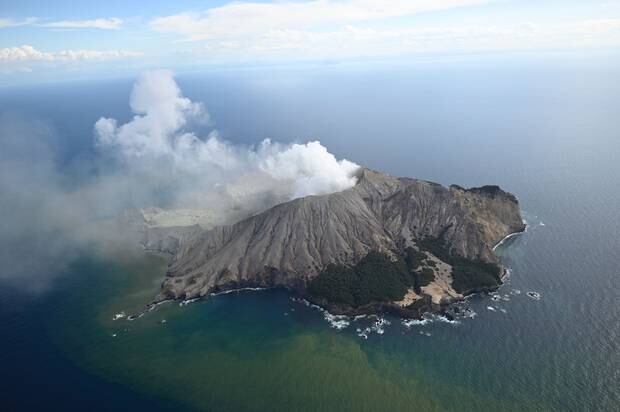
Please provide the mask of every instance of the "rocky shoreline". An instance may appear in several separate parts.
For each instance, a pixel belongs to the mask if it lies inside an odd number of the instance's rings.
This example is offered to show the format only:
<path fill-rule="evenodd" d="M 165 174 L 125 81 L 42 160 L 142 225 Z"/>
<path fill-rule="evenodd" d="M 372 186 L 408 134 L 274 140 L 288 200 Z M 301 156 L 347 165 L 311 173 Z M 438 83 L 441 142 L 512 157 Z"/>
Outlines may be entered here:
<path fill-rule="evenodd" d="M 494 185 L 467 189 L 454 185 L 447 187 L 431 182 L 408 178 L 396 178 L 386 174 L 362 168 L 358 173 L 356 186 L 343 191 L 320 196 L 310 196 L 283 203 L 231 225 L 206 228 L 195 225 L 178 227 L 157 225 L 158 219 L 144 220 L 142 245 L 147 250 L 166 252 L 170 259 L 167 274 L 158 295 L 145 311 L 164 301 L 183 301 L 246 288 L 284 288 L 334 314 L 352 316 L 382 313 L 392 313 L 402 317 L 419 318 L 425 313 L 441 313 L 451 304 L 473 294 L 494 291 L 501 283 L 505 273 L 494 250 L 508 239 L 525 230 L 517 198 Z M 179 222 L 172 212 L 167 212 L 165 222 Z"/>
<path fill-rule="evenodd" d="M 448 310 L 456 304 L 476 295 L 488 294 L 494 292 L 502 286 L 503 282 L 495 287 L 485 288 L 480 288 L 463 293 L 462 297 L 446 300 L 439 304 L 435 304 L 431 301 L 431 297 L 427 295 L 423 296 L 423 301 L 414 308 L 400 306 L 394 302 L 379 302 L 373 303 L 360 307 L 355 307 L 331 303 L 324 300 L 315 299 L 311 296 L 303 296 L 304 299 L 311 303 L 320 307 L 332 315 L 340 315 L 353 318 L 357 316 L 366 315 L 379 315 L 390 314 L 405 319 L 413 319 L 422 320 L 425 314 L 436 314 L 445 316 L 451 320 L 451 315 Z M 507 268 L 502 267 L 502 281 L 506 277 L 509 272 Z"/>
<path fill-rule="evenodd" d="M 353 319 L 357 317 L 374 315 L 379 316 L 389 314 L 404 319 L 422 320 L 426 314 L 433 314 L 445 316 L 449 320 L 453 320 L 450 311 L 455 305 L 475 295 L 492 293 L 502 286 L 504 282 L 492 288 L 481 288 L 464 293 L 462 297 L 444 301 L 440 304 L 434 304 L 428 295 L 423 296 L 414 307 L 403 307 L 394 302 L 375 302 L 360 307 L 356 307 L 335 303 L 331 303 L 324 299 L 317 299 L 307 293 L 288 288 L 283 288 L 293 295 L 293 300 L 303 300 L 334 316 L 343 316 Z M 161 304 L 177 302 L 181 306 L 211 297 L 240 292 L 274 289 L 274 287 L 248 286 L 233 287 L 212 292 L 205 296 L 188 299 L 175 298 L 155 300 L 146 305 L 142 311 L 129 315 L 123 314 L 122 318 L 132 321 L 140 318 L 146 314 L 153 311 Z M 502 282 L 509 273 L 508 269 L 502 266 Z M 524 232 L 519 232 L 512 235 L 517 235 Z M 115 320 L 122 316 L 115 316 Z"/>

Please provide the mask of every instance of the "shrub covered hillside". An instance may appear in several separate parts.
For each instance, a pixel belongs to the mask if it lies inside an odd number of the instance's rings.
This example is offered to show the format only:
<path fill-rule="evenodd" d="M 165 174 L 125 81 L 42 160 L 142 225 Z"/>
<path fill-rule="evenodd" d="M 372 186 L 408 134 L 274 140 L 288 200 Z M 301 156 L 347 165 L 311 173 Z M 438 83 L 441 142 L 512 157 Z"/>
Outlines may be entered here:
<path fill-rule="evenodd" d="M 466 294 L 496 287 L 501 284 L 501 270 L 499 266 L 492 263 L 488 263 L 476 260 L 471 260 L 451 254 L 441 238 L 427 238 L 420 242 L 420 246 L 431 253 L 452 266 L 453 287 L 458 293 Z"/>
<path fill-rule="evenodd" d="M 405 255 L 405 259 L 399 258 L 392 260 L 388 255 L 378 252 L 372 251 L 357 264 L 353 268 L 340 265 L 330 265 L 314 279 L 310 283 L 308 289 L 311 296 L 333 303 L 345 304 L 353 307 L 357 307 L 376 302 L 385 302 L 401 300 L 409 288 L 418 288 L 427 284 L 434 278 L 432 272 L 428 273 L 429 268 L 425 268 L 425 273 L 415 270 L 422 262 L 426 255 L 412 249 Z"/>
<path fill-rule="evenodd" d="M 471 260 L 451 254 L 440 238 L 427 238 L 420 242 L 420 251 L 410 247 L 404 250 L 403 256 L 393 260 L 387 255 L 373 250 L 353 267 L 331 264 L 309 283 L 308 292 L 312 297 L 325 300 L 332 303 L 358 307 L 377 302 L 392 302 L 401 300 L 409 288 L 413 288 L 416 293 L 420 293 L 420 289 L 434 280 L 434 268 L 437 264 L 424 253 L 429 252 L 452 266 L 453 287 L 458 293 L 467 294 L 494 288 L 501 284 L 501 274 L 500 267 L 494 264 Z"/>

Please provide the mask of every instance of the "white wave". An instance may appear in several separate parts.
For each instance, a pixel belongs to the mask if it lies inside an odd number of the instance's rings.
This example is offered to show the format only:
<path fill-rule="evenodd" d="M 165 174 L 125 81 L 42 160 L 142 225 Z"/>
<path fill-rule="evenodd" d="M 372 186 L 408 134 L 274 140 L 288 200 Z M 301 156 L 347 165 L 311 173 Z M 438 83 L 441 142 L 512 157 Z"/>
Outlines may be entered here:
<path fill-rule="evenodd" d="M 219 292 L 211 293 L 210 296 L 215 296 L 226 295 L 226 294 L 242 292 L 247 291 L 260 291 L 269 289 L 270 288 L 250 287 L 245 287 L 243 288 L 233 289 Z"/>
<path fill-rule="evenodd" d="M 530 291 L 526 292 L 526 295 L 531 298 L 535 300 L 539 300 L 543 297 L 542 296 L 540 293 L 533 291 Z"/>
<path fill-rule="evenodd" d="M 449 319 L 447 316 L 443 315 L 434 315 L 434 320 L 441 322 L 448 323 L 448 324 L 457 325 L 461 323 L 458 320 L 454 319 Z"/>
<path fill-rule="evenodd" d="M 365 339 L 368 339 L 369 334 L 372 332 L 370 328 L 366 327 L 368 328 L 361 329 L 361 328 L 356 329 L 357 336 L 361 337 Z"/>
<path fill-rule="evenodd" d="M 408 328 L 410 328 L 413 326 L 421 326 L 429 324 L 431 320 L 427 318 L 422 318 L 424 319 L 405 319 L 401 320 L 402 325 Z"/>
<path fill-rule="evenodd" d="M 125 312 L 124 311 L 120 311 L 122 312 L 117 313 L 113 316 L 112 320 L 116 321 L 116 320 L 124 318 L 127 316 Z"/>
<path fill-rule="evenodd" d="M 411 328 L 413 326 L 422 326 L 430 324 L 434 322 L 440 322 L 447 323 L 453 325 L 459 325 L 461 322 L 456 319 L 450 319 L 448 316 L 440 314 L 425 314 L 422 319 L 402 319 L 401 324 L 407 328 Z M 475 317 L 476 313 L 469 309 L 463 309 L 461 317 L 466 318 L 471 318 Z"/>
<path fill-rule="evenodd" d="M 325 309 L 317 305 L 313 304 L 307 300 L 302 298 L 291 298 L 291 300 L 295 302 L 300 303 L 308 307 L 315 309 L 319 311 L 323 314 L 324 319 L 329 323 L 330 327 L 340 330 L 347 328 L 350 324 L 351 318 L 345 315 L 335 315 L 330 313 Z"/>
<path fill-rule="evenodd" d="M 521 234 L 525 232 L 516 232 L 508 235 L 498 242 L 492 249 L 494 251 L 500 246 L 508 240 L 513 237 Z M 525 229 L 524 231 L 527 231 L 527 225 Z"/>
<path fill-rule="evenodd" d="M 199 300 L 201 298 L 192 298 L 194 299 L 189 299 L 181 301 L 179 304 L 180 307 L 182 307 L 190 304 L 195 302 Z"/>
<path fill-rule="evenodd" d="M 327 320 L 331 327 L 340 330 L 347 328 L 350 324 L 349 317 L 342 315 L 334 315 L 324 310 L 324 319 Z"/>
<path fill-rule="evenodd" d="M 475 310 L 467 309 L 463 317 L 471 319 L 475 318 L 477 316 L 477 312 L 473 311 Z"/>
<path fill-rule="evenodd" d="M 392 323 L 387 320 L 388 319 L 382 318 L 378 318 L 378 319 L 371 328 L 374 332 L 381 335 L 385 333 L 385 329 L 384 327 L 389 325 Z"/>
<path fill-rule="evenodd" d="M 148 312 L 150 312 L 154 310 L 159 306 L 173 301 L 169 299 L 168 300 L 164 300 L 150 305 L 148 309 Z"/>

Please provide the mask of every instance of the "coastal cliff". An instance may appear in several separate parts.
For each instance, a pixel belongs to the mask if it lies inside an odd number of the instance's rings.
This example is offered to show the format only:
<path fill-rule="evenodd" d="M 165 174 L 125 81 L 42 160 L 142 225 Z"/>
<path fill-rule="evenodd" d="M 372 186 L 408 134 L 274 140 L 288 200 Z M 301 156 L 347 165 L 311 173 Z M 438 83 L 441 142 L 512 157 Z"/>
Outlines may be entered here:
<path fill-rule="evenodd" d="M 509 234 L 525 229 L 516 197 L 494 186 L 467 189 L 454 185 L 448 187 L 422 180 L 395 177 L 367 169 L 360 169 L 355 187 L 323 196 L 310 196 L 283 203 L 234 224 L 207 229 L 198 225 L 183 227 L 151 227 L 144 231 L 143 245 L 146 249 L 164 252 L 170 256 L 168 271 L 157 300 L 197 298 L 228 290 L 246 287 L 285 287 L 337 313 L 355 314 L 389 310 L 414 316 L 428 310 L 435 310 L 468 294 L 494 288 L 501 284 L 502 268 L 492 248 Z"/>

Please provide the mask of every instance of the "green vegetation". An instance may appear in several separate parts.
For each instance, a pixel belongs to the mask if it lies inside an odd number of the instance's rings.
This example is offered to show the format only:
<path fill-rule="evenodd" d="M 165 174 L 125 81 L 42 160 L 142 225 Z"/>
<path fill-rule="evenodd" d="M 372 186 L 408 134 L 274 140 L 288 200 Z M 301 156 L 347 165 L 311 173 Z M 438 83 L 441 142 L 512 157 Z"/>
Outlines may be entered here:
<path fill-rule="evenodd" d="M 481 261 L 468 259 L 451 254 L 441 236 L 437 238 L 428 237 L 420 242 L 421 251 L 410 247 L 404 250 L 403 257 L 393 260 L 386 254 L 372 251 L 355 266 L 330 265 L 314 279 L 310 283 L 308 289 L 311 296 L 322 299 L 332 303 L 358 307 L 375 302 L 387 302 L 401 300 L 409 288 L 413 288 L 416 293 L 420 293 L 420 289 L 433 281 L 435 277 L 436 262 L 427 256 L 425 250 L 452 266 L 453 288 L 460 293 L 469 293 L 498 286 L 501 282 L 501 275 L 499 266 Z"/>
<path fill-rule="evenodd" d="M 429 267 L 425 267 L 421 270 L 417 272 L 416 273 L 416 277 L 417 283 L 416 281 L 416 286 L 422 287 L 427 285 L 434 280 L 434 270 Z"/>
<path fill-rule="evenodd" d="M 415 270 L 416 269 L 423 264 L 428 255 L 415 249 L 411 247 L 405 248 L 404 259 L 406 264 L 408 268 Z"/>
<path fill-rule="evenodd" d="M 399 259 L 392 261 L 387 255 L 377 252 L 370 252 L 367 256 L 360 261 L 355 267 L 355 273 L 358 275 L 359 283 L 356 296 L 356 304 L 363 305 L 371 302 L 380 301 L 395 301 L 403 298 L 411 281 L 408 277 L 404 263 Z"/>
<path fill-rule="evenodd" d="M 427 285 L 434 280 L 434 271 L 428 267 L 419 268 L 424 265 L 437 266 L 433 260 L 429 259 L 426 253 L 419 251 L 411 247 L 407 247 L 404 252 L 405 257 L 404 259 L 410 276 L 412 277 L 413 281 L 412 285 L 416 293 L 420 293 L 420 288 Z"/>
<path fill-rule="evenodd" d="M 312 296 L 322 298 L 333 303 L 340 303 L 355 307 L 362 306 L 373 302 L 396 301 L 402 299 L 411 283 L 407 272 L 405 263 L 399 259 L 392 261 L 389 256 L 378 252 L 371 252 L 352 268 L 339 265 L 330 265 L 314 279 L 310 282 L 308 290 Z"/>
<path fill-rule="evenodd" d="M 314 279 L 309 284 L 308 291 L 313 297 L 325 299 L 329 302 L 349 305 L 353 307 L 358 307 L 374 302 L 400 301 L 411 286 L 418 292 L 421 287 L 430 283 L 434 278 L 434 273 L 431 268 L 425 267 L 419 271 L 414 270 L 421 265 L 427 255 L 412 248 L 408 248 L 403 259 L 399 257 L 395 260 L 383 253 L 372 251 L 357 264 L 353 267 L 338 265 L 330 265 Z"/>
<path fill-rule="evenodd" d="M 407 306 L 407 310 L 408 309 L 412 311 L 420 311 L 425 310 L 428 306 L 430 302 L 430 297 L 429 299 L 427 295 L 421 299 L 419 299 Z"/>
<path fill-rule="evenodd" d="M 459 258 L 454 262 L 452 274 L 453 278 L 453 288 L 460 293 L 469 292 L 498 286 L 501 282 L 500 268 L 496 265 L 480 261 L 475 261 Z"/>
<path fill-rule="evenodd" d="M 436 238 L 434 237 L 427 237 L 420 241 L 419 242 L 421 248 L 431 253 L 438 258 L 446 263 L 450 263 L 452 256 L 448 249 L 445 246 L 442 236 Z"/>
<path fill-rule="evenodd" d="M 316 277 L 309 285 L 308 289 L 311 295 L 324 298 L 331 302 L 338 303 L 343 303 L 352 306 L 356 306 L 357 298 L 356 298 L 360 283 L 358 274 L 351 268 L 345 266 L 330 264 L 327 268 Z"/>
<path fill-rule="evenodd" d="M 498 286 L 501 282 L 501 273 L 498 265 L 477 260 L 472 260 L 453 255 L 446 246 L 441 236 L 437 238 L 428 237 L 420 242 L 421 247 L 436 256 L 443 261 L 452 265 L 453 287 L 458 293 L 465 293 L 477 290 Z"/>

